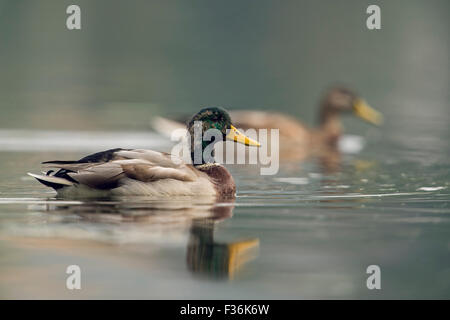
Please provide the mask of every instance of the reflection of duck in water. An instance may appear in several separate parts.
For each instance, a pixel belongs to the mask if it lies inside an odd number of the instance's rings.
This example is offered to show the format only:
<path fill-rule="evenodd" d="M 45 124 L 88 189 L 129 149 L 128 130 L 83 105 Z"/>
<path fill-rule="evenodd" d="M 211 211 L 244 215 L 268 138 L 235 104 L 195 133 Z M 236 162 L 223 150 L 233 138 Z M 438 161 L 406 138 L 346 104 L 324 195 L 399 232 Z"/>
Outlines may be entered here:
<path fill-rule="evenodd" d="M 187 245 L 187 268 L 194 273 L 205 275 L 215 278 L 232 277 L 240 270 L 244 264 L 255 257 L 259 242 L 257 238 L 229 243 L 214 242 L 214 229 L 218 223 L 232 217 L 234 206 L 234 199 L 228 199 L 226 203 L 222 202 L 212 204 L 199 201 L 147 201 L 143 198 L 133 198 L 133 201 L 94 201 L 70 204 L 65 203 L 59 204 L 55 203 L 44 206 L 37 206 L 29 209 L 50 212 L 58 217 L 57 221 L 62 224 L 64 235 L 59 234 L 57 224 L 50 228 L 47 224 L 43 233 L 47 239 L 49 235 L 49 230 L 53 230 L 56 244 L 61 241 L 61 237 L 68 238 L 93 240 L 110 243 L 131 244 L 135 251 L 140 244 L 145 253 L 149 246 L 170 242 L 174 239 L 182 239 L 188 230 L 189 238 Z M 79 217 L 86 223 L 88 233 L 79 229 Z M 40 232 L 33 227 L 32 233 L 34 237 Z M 74 222 L 74 229 L 70 228 L 70 222 Z M 49 216 L 50 221 L 55 220 Z"/>
<path fill-rule="evenodd" d="M 194 220 L 191 228 L 187 251 L 187 263 L 189 270 L 196 274 L 204 275 L 214 278 L 233 278 L 243 265 L 256 257 L 259 244 L 259 239 L 249 239 L 226 243 L 218 242 L 214 240 L 214 221 L 209 219 Z"/>
<path fill-rule="evenodd" d="M 234 196 L 236 189 L 233 178 L 226 168 L 214 162 L 214 159 L 205 159 L 204 150 L 211 144 L 219 142 L 215 140 L 211 142 L 202 139 L 204 133 L 209 129 L 217 129 L 221 134 L 222 140 L 229 140 L 247 145 L 259 146 L 259 143 L 238 132 L 231 122 L 229 115 L 225 110 L 218 108 L 204 108 L 192 117 L 187 126 L 191 136 L 191 156 L 193 165 L 180 161 L 175 161 L 172 155 L 149 150 L 136 150 L 114 149 L 93 154 L 76 161 L 48 161 L 44 163 L 51 167 L 60 169 L 55 173 L 51 170 L 45 175 L 30 174 L 43 184 L 53 188 L 60 194 L 66 194 L 71 191 L 78 191 L 83 190 L 81 194 L 102 193 L 114 195 L 142 195 L 154 197 L 195 196 L 225 197 Z M 202 135 L 199 137 L 193 133 L 195 128 L 201 130 Z"/>

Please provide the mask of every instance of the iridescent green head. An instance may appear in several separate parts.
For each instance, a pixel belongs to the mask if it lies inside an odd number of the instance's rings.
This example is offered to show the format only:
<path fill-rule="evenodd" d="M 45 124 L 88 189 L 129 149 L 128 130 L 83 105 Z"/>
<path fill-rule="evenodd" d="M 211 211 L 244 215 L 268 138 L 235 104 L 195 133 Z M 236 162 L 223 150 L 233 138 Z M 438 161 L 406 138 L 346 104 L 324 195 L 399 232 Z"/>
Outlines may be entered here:
<path fill-rule="evenodd" d="M 231 119 L 228 113 L 224 109 L 217 107 L 208 107 L 201 110 L 193 116 L 187 125 L 190 134 L 193 136 L 194 122 L 202 122 L 202 129 L 203 133 L 210 129 L 216 129 L 222 132 L 225 141 L 225 138 L 227 133 L 227 129 L 231 129 Z"/>
<path fill-rule="evenodd" d="M 187 124 L 187 126 L 191 141 L 191 157 L 194 164 L 201 164 L 210 162 L 214 159 L 205 159 L 203 156 L 203 151 L 210 145 L 222 141 L 229 140 L 251 146 L 261 146 L 258 142 L 247 137 L 238 131 L 232 124 L 230 116 L 224 109 L 217 107 L 207 107 L 195 114 Z M 201 161 L 197 158 L 201 155 Z M 212 151 L 211 156 L 215 155 Z M 213 131 L 207 131 L 213 128 Z M 194 153 L 198 155 L 195 158 Z"/>

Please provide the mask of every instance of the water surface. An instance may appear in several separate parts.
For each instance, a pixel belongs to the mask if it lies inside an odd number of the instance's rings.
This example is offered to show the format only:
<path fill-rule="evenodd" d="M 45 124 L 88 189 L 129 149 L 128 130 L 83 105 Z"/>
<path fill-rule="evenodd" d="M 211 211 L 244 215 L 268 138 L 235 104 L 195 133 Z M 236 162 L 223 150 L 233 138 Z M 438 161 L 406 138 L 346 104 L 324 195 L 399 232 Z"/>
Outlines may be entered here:
<path fill-rule="evenodd" d="M 229 166 L 238 186 L 237 201 L 212 205 L 200 199 L 151 200 L 140 197 L 115 199 L 56 199 L 54 193 L 26 175 L 28 171 L 39 172 L 42 160 L 78 158 L 91 151 L 93 144 L 101 150 L 115 143 L 116 137 L 111 133 L 98 133 L 88 144 L 82 141 L 83 133 L 67 132 L 46 137 L 47 132 L 8 132 L 17 142 L 15 149 L 1 151 L 0 196 L 0 297 L 5 298 L 177 298 L 209 299 L 256 298 L 450 298 L 449 177 L 448 149 L 441 148 L 437 139 L 432 154 L 422 155 L 424 150 L 399 143 L 391 139 L 380 145 L 377 139 L 368 137 L 361 153 L 344 153 L 338 170 L 328 174 L 315 159 L 301 163 L 283 163 L 277 176 L 260 176 L 258 167 Z M 160 150 L 170 148 L 168 142 L 154 134 L 146 132 L 123 135 L 131 139 L 122 142 L 124 147 L 146 140 L 149 146 Z M 66 267 L 72 264 L 80 265 L 82 272 L 82 290 L 70 291 L 65 288 Z M 380 266 L 382 273 L 382 290 L 371 291 L 366 288 L 366 267 L 373 264 Z M 78 139 L 79 143 L 70 145 L 71 139 Z M 66 147 L 58 151 L 60 143 Z"/>

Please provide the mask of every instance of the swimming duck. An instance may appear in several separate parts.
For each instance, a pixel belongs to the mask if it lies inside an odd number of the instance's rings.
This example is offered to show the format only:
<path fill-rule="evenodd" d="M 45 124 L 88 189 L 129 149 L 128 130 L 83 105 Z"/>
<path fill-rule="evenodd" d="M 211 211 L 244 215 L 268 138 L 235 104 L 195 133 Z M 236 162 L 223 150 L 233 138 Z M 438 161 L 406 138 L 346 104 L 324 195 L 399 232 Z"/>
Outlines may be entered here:
<path fill-rule="evenodd" d="M 77 161 L 49 161 L 43 162 L 47 167 L 60 169 L 56 171 L 51 170 L 42 175 L 27 173 L 43 184 L 56 190 L 59 195 L 81 195 L 95 193 L 111 195 L 142 195 L 154 197 L 195 196 L 210 196 L 231 197 L 235 195 L 236 188 L 233 178 L 227 169 L 214 161 L 213 157 L 207 158 L 202 154 L 206 147 L 219 141 L 202 141 L 203 134 L 209 129 L 216 129 L 220 131 L 222 140 L 229 140 L 251 146 L 261 146 L 258 142 L 247 137 L 239 132 L 232 124 L 229 114 L 221 108 L 210 107 L 202 109 L 191 118 L 187 125 L 191 138 L 191 154 L 192 164 L 184 162 L 170 154 L 151 150 L 135 149 L 112 149 L 89 155 Z M 202 130 L 200 138 L 194 134 L 197 129 Z M 200 157 L 196 156 L 199 150 Z"/>
<path fill-rule="evenodd" d="M 331 146 L 336 145 L 339 137 L 342 133 L 342 128 L 339 115 L 343 113 L 352 113 L 366 121 L 379 126 L 382 122 L 382 115 L 378 112 L 370 107 L 364 100 L 348 89 L 335 87 L 329 90 L 324 96 L 320 105 L 319 116 L 319 126 L 315 128 L 309 128 L 291 116 L 276 112 L 255 111 L 247 110 L 230 112 L 231 117 L 235 120 L 236 127 L 244 129 L 253 128 L 255 129 L 264 128 L 268 129 L 273 128 L 279 129 L 280 139 L 289 140 L 297 145 L 303 145 L 311 148 L 315 146 L 325 144 Z"/>
<path fill-rule="evenodd" d="M 230 115 L 236 127 L 244 130 L 251 129 L 279 129 L 279 154 L 281 159 L 290 160 L 300 160 L 313 155 L 321 156 L 324 154 L 334 154 L 337 147 L 337 143 L 343 131 L 339 116 L 344 113 L 352 113 L 368 122 L 376 125 L 380 125 L 383 119 L 381 114 L 372 108 L 361 98 L 349 89 L 337 87 L 328 90 L 321 101 L 319 112 L 319 125 L 315 128 L 310 128 L 291 116 L 278 112 L 248 110 L 230 111 Z M 159 132 L 167 136 L 175 129 L 183 127 L 182 123 L 167 119 L 158 117 L 153 120 L 153 127 Z M 270 148 L 270 136 L 268 139 L 268 148 Z"/>

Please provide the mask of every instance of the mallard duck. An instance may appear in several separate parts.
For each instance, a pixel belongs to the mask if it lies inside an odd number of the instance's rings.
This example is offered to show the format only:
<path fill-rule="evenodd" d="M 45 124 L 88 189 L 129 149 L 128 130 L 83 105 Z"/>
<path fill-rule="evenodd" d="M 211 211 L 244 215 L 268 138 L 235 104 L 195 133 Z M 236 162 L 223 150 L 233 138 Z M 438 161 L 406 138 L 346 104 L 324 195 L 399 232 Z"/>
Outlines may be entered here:
<path fill-rule="evenodd" d="M 309 128 L 291 116 L 276 112 L 255 111 L 247 110 L 230 112 L 231 117 L 235 120 L 235 125 L 239 128 L 245 129 L 252 128 L 257 129 L 264 128 L 268 129 L 273 128 L 279 129 L 280 139 L 291 140 L 311 148 L 318 145 L 335 145 L 339 137 L 342 133 L 342 128 L 339 116 L 342 113 L 352 113 L 370 123 L 377 125 L 382 124 L 382 115 L 378 112 L 370 107 L 365 101 L 350 90 L 343 88 L 331 88 L 324 96 L 320 105 L 319 116 L 319 126 L 315 128 Z"/>
<path fill-rule="evenodd" d="M 136 149 L 112 149 L 89 155 L 77 161 L 49 161 L 43 162 L 47 167 L 60 169 L 56 171 L 51 170 L 42 175 L 28 173 L 43 184 L 56 190 L 59 195 L 70 195 L 74 192 L 81 195 L 90 194 L 96 192 L 114 195 L 142 195 L 154 197 L 193 196 L 221 196 L 225 197 L 234 196 L 236 189 L 233 178 L 226 168 L 204 157 L 203 150 L 210 145 L 219 141 L 203 141 L 202 137 L 206 130 L 214 128 L 220 131 L 223 140 L 229 140 L 251 146 L 261 146 L 258 142 L 247 137 L 239 132 L 232 124 L 229 115 L 224 109 L 212 107 L 203 109 L 194 115 L 187 125 L 188 130 L 191 135 L 191 151 L 192 165 L 175 158 L 170 154 L 150 150 Z M 202 134 L 200 138 L 194 136 L 194 128 L 200 128 Z M 194 157 L 194 150 L 200 151 L 200 159 Z"/>
<path fill-rule="evenodd" d="M 230 115 L 236 127 L 244 130 L 251 129 L 279 129 L 279 146 L 280 158 L 285 159 L 302 159 L 312 155 L 334 150 L 343 131 L 339 116 L 344 113 L 352 113 L 361 118 L 373 124 L 378 125 L 382 123 L 382 115 L 377 111 L 371 108 L 364 100 L 348 89 L 335 87 L 328 90 L 324 96 L 320 105 L 319 116 L 319 125 L 315 128 L 310 128 L 291 116 L 278 112 L 248 110 L 230 111 Z M 177 128 L 183 127 L 182 123 L 163 118 L 158 117 L 153 120 L 153 127 L 159 132 L 165 135 L 170 135 L 171 131 Z M 267 142 L 270 144 L 270 137 Z"/>

